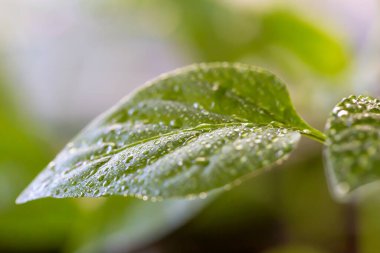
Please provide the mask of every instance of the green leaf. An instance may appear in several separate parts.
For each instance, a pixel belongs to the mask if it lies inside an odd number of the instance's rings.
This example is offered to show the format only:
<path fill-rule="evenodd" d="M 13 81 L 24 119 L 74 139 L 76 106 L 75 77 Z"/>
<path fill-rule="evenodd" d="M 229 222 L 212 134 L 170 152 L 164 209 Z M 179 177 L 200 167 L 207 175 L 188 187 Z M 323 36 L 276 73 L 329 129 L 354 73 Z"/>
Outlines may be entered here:
<path fill-rule="evenodd" d="M 298 116 L 293 108 L 285 85 L 272 74 L 264 70 L 241 64 L 213 63 L 195 65 L 166 74 L 151 82 L 135 94 L 123 100 L 110 110 L 98 118 L 67 146 L 57 157 L 18 198 L 18 203 L 45 197 L 96 197 L 110 195 L 126 195 L 155 200 L 163 198 L 198 195 L 205 196 L 205 192 L 234 183 L 243 176 L 267 167 L 285 158 L 294 148 L 300 137 L 299 131 L 316 139 L 323 139 L 323 135 L 311 128 Z"/>
<path fill-rule="evenodd" d="M 342 200 L 346 199 L 353 193 L 370 183 L 377 182 L 380 177 L 380 100 L 371 97 L 359 96 L 350 96 L 339 103 L 334 109 L 327 123 L 326 132 L 327 137 L 325 155 L 327 166 L 327 170 L 332 191 L 337 198 Z"/>
<path fill-rule="evenodd" d="M 214 0 L 193 1 L 163 0 L 159 1 L 139 0 L 119 1 L 106 1 L 103 9 L 115 8 L 119 11 L 124 9 L 123 13 L 133 18 L 132 11 L 145 14 L 147 22 L 152 30 L 164 33 L 165 38 L 173 39 L 185 47 L 185 51 L 191 49 L 191 56 L 197 61 L 238 61 L 242 60 L 262 64 L 273 67 L 277 67 L 288 75 L 290 71 L 300 74 L 299 64 L 316 74 L 327 76 L 339 76 L 349 67 L 351 59 L 348 46 L 342 36 L 341 31 L 333 29 L 330 23 L 320 19 L 313 20 L 307 15 L 292 8 L 275 6 L 275 8 L 256 8 L 252 6 L 242 6 Z M 168 34 L 168 27 L 176 27 L 175 31 Z M 154 9 L 155 15 L 150 15 Z"/>
<path fill-rule="evenodd" d="M 276 8 L 265 11 L 248 8 L 233 8 L 220 1 L 164 1 L 171 3 L 172 8 L 180 10 L 180 22 L 177 31 L 183 40 L 195 49 L 194 53 L 195 59 L 210 61 L 228 60 L 233 61 L 252 58 L 259 62 L 261 56 L 269 66 L 278 65 L 282 68 L 288 68 L 294 57 L 302 62 L 314 72 L 321 75 L 336 76 L 342 73 L 349 65 L 350 59 L 348 50 L 338 32 L 331 29 L 322 22 L 314 22 L 306 16 L 291 9 Z M 158 8 L 164 9 L 164 5 L 160 2 Z M 285 52 L 293 57 L 283 57 Z M 166 15 L 174 15 L 163 11 Z M 284 53 L 279 54 L 279 49 Z"/>
<path fill-rule="evenodd" d="M 258 43 L 263 49 L 273 47 L 283 48 L 301 60 L 315 72 L 322 75 L 329 75 L 333 76 L 341 73 L 346 69 L 349 64 L 349 56 L 347 50 L 336 32 L 325 27 L 321 24 L 309 22 L 307 18 L 303 16 L 288 10 L 276 10 L 262 15 L 261 26 L 261 33 L 258 37 Z M 284 61 L 288 62 L 290 61 L 284 58 Z"/>
<path fill-rule="evenodd" d="M 112 198 L 102 199 L 106 202 L 97 209 L 84 214 L 72 228 L 73 232 L 70 236 L 66 252 L 86 253 L 109 252 L 128 252 L 156 242 L 180 227 L 192 218 L 210 202 L 214 198 L 210 196 L 210 198 L 204 199 L 195 199 L 190 201 L 185 199 L 175 200 L 167 200 L 158 202 L 142 201 L 132 198 Z M 82 200 L 89 201 L 89 199 L 80 199 Z"/>

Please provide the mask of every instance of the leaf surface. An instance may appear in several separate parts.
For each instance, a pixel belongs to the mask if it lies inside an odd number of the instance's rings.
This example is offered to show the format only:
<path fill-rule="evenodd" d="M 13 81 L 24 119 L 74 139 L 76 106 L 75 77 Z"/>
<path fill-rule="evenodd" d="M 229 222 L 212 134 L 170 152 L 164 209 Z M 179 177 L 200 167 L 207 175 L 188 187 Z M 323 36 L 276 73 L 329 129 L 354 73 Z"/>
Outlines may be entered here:
<path fill-rule="evenodd" d="M 351 96 L 342 100 L 333 110 L 326 127 L 327 142 L 326 143 L 325 156 L 331 189 L 336 197 L 344 200 L 353 192 L 371 183 L 377 182 L 380 177 L 380 100 L 371 97 L 361 96 Z"/>
<path fill-rule="evenodd" d="M 145 199 L 157 199 L 198 195 L 205 196 L 205 192 L 234 183 L 242 177 L 267 167 L 285 158 L 294 148 L 300 137 L 300 132 L 316 139 L 324 139 L 322 135 L 302 121 L 293 108 L 285 85 L 270 72 L 247 65 L 222 63 L 194 65 L 165 74 L 148 83 L 145 87 L 123 100 L 110 110 L 98 118 L 72 141 L 64 149 L 18 198 L 19 203 L 43 197 L 95 197 L 111 195 L 125 195 L 139 197 Z"/>

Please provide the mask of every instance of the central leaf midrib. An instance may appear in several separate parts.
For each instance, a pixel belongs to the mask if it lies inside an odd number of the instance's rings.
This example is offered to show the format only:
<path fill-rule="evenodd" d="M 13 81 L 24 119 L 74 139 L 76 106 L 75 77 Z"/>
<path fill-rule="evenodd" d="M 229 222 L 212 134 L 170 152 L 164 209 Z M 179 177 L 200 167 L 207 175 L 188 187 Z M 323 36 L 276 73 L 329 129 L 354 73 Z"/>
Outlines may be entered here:
<path fill-rule="evenodd" d="M 218 130 L 222 128 L 227 128 L 239 125 L 239 126 L 244 125 L 248 127 L 254 127 L 254 125 L 250 123 L 249 124 L 245 123 L 231 123 L 227 124 L 211 124 L 207 126 L 213 126 L 208 128 L 204 128 L 204 126 L 200 126 L 185 130 L 192 131 L 196 131 L 200 129 L 209 129 L 208 134 L 212 131 Z M 147 166 L 146 168 L 151 167 L 155 168 L 154 167 L 157 162 L 174 153 L 181 149 L 185 148 L 187 147 L 181 146 L 176 146 L 175 149 L 168 152 L 163 155 L 157 160 L 152 164 Z M 234 142 L 239 138 L 239 134 L 234 139 L 222 144 L 219 148 L 214 151 L 214 155 L 219 153 L 222 148 L 226 145 L 229 145 Z M 173 175 L 169 175 L 169 177 L 165 180 L 171 181 L 175 180 L 179 177 L 183 176 L 184 175 L 176 174 L 171 174 Z M 206 132 L 201 132 L 200 134 L 195 137 L 198 139 L 193 142 L 199 141 L 202 135 L 206 134 Z M 135 168 L 134 170 L 130 170 L 128 174 L 132 175 L 131 176 L 135 175 L 135 172 L 140 168 Z M 174 134 L 177 134 L 172 132 L 164 136 L 176 135 Z M 197 170 L 196 170 L 191 173 L 196 173 L 199 171 Z M 134 143 L 134 146 L 141 144 L 142 142 L 138 144 Z M 108 166 L 108 164 L 107 164 L 106 164 L 101 167 Z M 154 140 L 154 138 L 153 137 L 152 139 L 148 141 Z M 256 126 L 259 127 L 259 125 Z M 126 148 L 128 147 L 123 147 Z"/>
<path fill-rule="evenodd" d="M 268 124 L 257 124 L 242 122 L 237 122 L 235 123 L 231 123 L 209 124 L 201 124 L 193 128 L 181 129 L 175 131 L 171 131 L 164 134 L 152 136 L 152 137 L 131 143 L 114 150 L 106 155 L 99 155 L 94 157 L 91 161 L 91 162 L 96 161 L 99 159 L 107 157 L 111 157 L 114 155 L 119 153 L 124 150 L 146 142 L 175 135 L 180 133 L 193 131 L 202 130 L 212 129 L 216 129 L 224 127 L 241 125 L 244 124 L 248 126 L 263 126 Z"/>
<path fill-rule="evenodd" d="M 176 131 L 175 130 L 164 134 L 160 134 L 153 136 L 149 138 L 134 142 L 115 150 L 108 154 L 109 157 L 120 152 L 128 148 L 156 139 L 174 135 L 183 132 L 194 131 L 199 130 L 210 129 L 228 126 L 238 125 L 245 124 L 249 124 L 252 126 L 261 126 L 270 125 L 270 122 L 264 123 L 255 123 L 248 119 L 244 117 L 241 118 L 248 121 L 246 122 L 241 122 L 213 124 L 208 123 L 204 124 L 201 124 L 197 126 L 192 128 L 180 129 Z M 229 90 L 229 94 L 236 100 L 242 100 L 250 106 L 257 108 L 263 112 L 271 121 L 278 123 L 284 127 L 286 127 L 292 130 L 293 129 L 298 131 L 303 130 L 296 127 L 292 127 L 286 126 L 287 122 L 279 119 L 275 116 L 269 111 L 265 108 L 233 91 Z M 230 118 L 236 120 L 233 116 L 216 112 L 209 110 L 203 109 L 203 110 L 213 114 L 218 115 L 224 118 Z M 156 100 L 167 102 L 171 102 L 180 103 L 187 107 L 191 106 L 180 102 L 176 100 L 164 99 L 161 98 Z M 147 100 L 153 100 L 151 99 L 144 99 Z"/>
<path fill-rule="evenodd" d="M 182 131 L 171 132 L 164 135 L 158 136 L 163 138 L 165 137 L 172 136 L 179 133 L 184 132 L 197 131 L 206 129 L 211 130 L 207 132 L 208 133 L 209 133 L 214 130 L 218 130 L 218 129 L 236 126 L 240 125 L 238 126 L 244 125 L 248 127 L 253 127 L 254 125 L 250 123 L 229 123 L 225 124 L 203 124 L 193 128 L 187 129 L 186 129 Z M 148 142 L 157 139 L 157 136 L 147 139 L 127 145 L 107 155 L 106 157 L 112 157 L 113 154 L 116 154 L 121 152 L 126 149 L 136 146 L 145 142 Z M 170 152 L 166 153 L 156 161 L 154 162 L 156 163 L 161 159 L 162 159 L 167 156 L 180 149 L 184 147 L 182 146 L 177 146 L 175 149 Z M 99 171 L 100 170 L 105 167 L 109 167 L 109 164 L 110 160 L 109 160 L 100 166 Z M 138 169 L 139 168 L 135 168 L 134 170 L 127 174 L 133 175 Z M 196 138 L 199 139 L 203 134 L 207 134 L 204 132 L 201 132 Z M 224 144 L 217 150 L 219 151 L 225 144 Z M 176 175 L 174 175 L 170 178 L 176 177 Z M 146 167 L 150 167 L 152 165 L 150 165 Z M 105 157 L 100 157 L 103 158 Z"/>
<path fill-rule="evenodd" d="M 177 134 L 185 132 L 195 131 L 211 129 L 216 129 L 224 127 L 241 125 L 245 124 L 247 126 L 252 126 L 269 125 L 267 124 L 258 124 L 250 123 L 239 122 L 235 123 L 231 123 L 211 124 L 201 124 L 197 126 L 192 128 L 182 129 L 176 131 L 172 131 L 161 135 L 158 135 L 145 139 L 135 142 L 128 144 L 118 149 L 116 149 L 108 154 L 108 155 L 112 156 L 110 155 L 116 154 L 128 148 L 130 148 L 140 144 L 154 140 L 171 136 Z"/>
<path fill-rule="evenodd" d="M 269 125 L 271 122 L 263 123 L 256 123 L 251 121 L 251 120 L 244 117 L 243 119 L 247 120 L 247 122 L 226 123 L 214 124 L 201 124 L 193 128 L 181 129 L 177 131 L 173 131 L 160 135 L 158 135 L 132 143 L 115 150 L 108 155 L 116 154 L 121 151 L 127 148 L 132 147 L 136 145 L 163 137 L 170 136 L 182 132 L 192 131 L 200 129 L 208 129 L 202 127 L 206 126 L 211 129 L 214 128 L 218 128 L 219 126 L 223 126 L 245 124 L 250 124 L 258 126 L 262 125 Z M 230 90 L 229 93 L 236 97 L 234 98 L 244 100 L 248 104 L 263 111 L 264 114 L 273 121 L 282 124 L 286 127 L 290 129 L 295 127 L 290 127 L 286 126 L 287 122 L 278 119 L 269 111 L 265 108 L 240 95 L 237 93 Z M 231 115 L 225 114 L 220 113 L 204 109 L 204 111 L 218 115 L 222 117 L 234 119 Z M 189 107 L 191 106 L 180 102 L 176 100 L 164 99 L 161 98 L 156 100 L 168 102 L 174 102 L 183 104 Z M 297 127 L 296 126 L 297 131 L 302 130 Z M 152 100 L 152 98 L 148 98 L 147 100 Z"/>

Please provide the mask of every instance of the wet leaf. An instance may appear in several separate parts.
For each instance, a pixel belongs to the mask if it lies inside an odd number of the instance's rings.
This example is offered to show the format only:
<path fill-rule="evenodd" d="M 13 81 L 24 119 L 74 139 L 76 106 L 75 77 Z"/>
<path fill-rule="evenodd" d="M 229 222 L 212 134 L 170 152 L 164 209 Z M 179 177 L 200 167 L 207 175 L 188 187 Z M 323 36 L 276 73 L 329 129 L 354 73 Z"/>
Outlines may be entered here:
<path fill-rule="evenodd" d="M 208 191 L 234 183 L 243 176 L 267 167 L 285 158 L 294 148 L 300 137 L 300 132 L 316 139 L 323 139 L 323 135 L 308 126 L 295 112 L 284 84 L 272 74 L 264 70 L 241 64 L 214 63 L 195 65 L 166 74 L 149 83 L 141 90 L 123 100 L 110 110 L 98 118 L 67 146 L 57 157 L 18 198 L 18 203 L 45 197 L 95 197 L 111 195 L 126 195 L 155 200 L 169 197 L 198 196 L 205 197 Z"/>
<path fill-rule="evenodd" d="M 359 96 L 351 96 L 342 100 L 334 109 L 328 121 L 326 129 L 327 137 L 325 155 L 327 166 L 327 170 L 331 188 L 335 196 L 340 199 L 346 199 L 349 194 L 371 183 L 377 182 L 380 177 L 380 100 L 371 97 Z"/>

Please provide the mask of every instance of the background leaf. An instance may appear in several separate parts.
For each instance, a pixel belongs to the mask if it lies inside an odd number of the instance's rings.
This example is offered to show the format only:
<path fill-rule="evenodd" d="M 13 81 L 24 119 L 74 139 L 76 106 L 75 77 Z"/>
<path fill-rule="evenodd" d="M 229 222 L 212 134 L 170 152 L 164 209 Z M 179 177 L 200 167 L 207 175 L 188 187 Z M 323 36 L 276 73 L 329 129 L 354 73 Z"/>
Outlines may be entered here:
<path fill-rule="evenodd" d="M 342 41 L 340 31 L 336 31 L 322 21 L 315 22 L 310 16 L 285 6 L 280 5 L 274 8 L 263 10 L 259 8 L 235 5 L 216 0 L 190 1 L 163 0 L 158 3 L 150 1 L 130 1 L 121 3 L 116 0 L 117 4 L 113 5 L 107 2 L 107 6 L 115 6 L 120 9 L 124 6 L 126 12 L 131 5 L 142 13 L 152 13 L 155 9 L 157 13 L 152 19 L 147 21 L 157 30 L 166 29 L 168 22 L 158 22 L 164 20 L 172 20 L 176 28 L 171 36 L 180 42 L 188 50 L 192 50 L 191 55 L 195 61 L 236 61 L 247 60 L 251 63 L 266 62 L 267 66 L 277 66 L 282 70 L 286 69 L 285 74 L 290 71 L 299 72 L 300 64 L 293 63 L 299 61 L 311 71 L 317 74 L 331 77 L 342 73 L 349 64 L 349 51 Z"/>
<path fill-rule="evenodd" d="M 344 198 L 349 193 L 361 187 L 379 180 L 380 174 L 380 100 L 371 97 L 359 96 L 350 96 L 339 103 L 334 109 L 328 121 L 326 129 L 327 139 L 327 146 L 325 152 L 327 167 L 331 188 L 335 195 L 340 198 Z"/>
<path fill-rule="evenodd" d="M 195 65 L 164 75 L 150 83 L 143 89 L 120 103 L 96 120 L 72 142 L 58 156 L 37 178 L 18 199 L 19 203 L 38 198 L 50 196 L 57 197 L 95 197 L 109 195 L 130 195 L 147 199 L 151 197 L 155 200 L 163 197 L 186 196 L 194 194 L 205 196 L 205 192 L 228 184 L 258 169 L 267 167 L 284 158 L 293 150 L 300 137 L 299 131 L 318 139 L 323 139 L 322 135 L 305 124 L 294 110 L 284 84 L 269 72 L 246 65 L 239 64 L 215 63 Z"/>
<path fill-rule="evenodd" d="M 104 252 L 133 252 L 137 249 L 161 239 L 185 223 L 199 212 L 213 198 L 189 200 L 184 199 L 180 200 L 168 200 L 157 202 L 144 201 L 132 198 L 114 197 L 105 199 L 80 199 L 81 201 L 94 202 L 101 200 L 105 203 L 94 210 L 88 210 L 83 215 L 76 223 L 66 248 L 67 252 L 87 253 Z"/>
<path fill-rule="evenodd" d="M 14 200 L 27 182 L 31 181 L 39 168 L 45 165 L 51 158 L 52 153 L 48 144 L 41 139 L 34 128 L 34 122 L 26 118 L 17 108 L 14 99 L 14 95 L 11 91 L 12 87 L 2 69 L 2 65 L 0 62 L 0 181 L 0 252 L 41 251 L 53 251 L 63 243 L 65 235 L 70 231 L 76 216 L 76 208 L 71 202 L 65 201 L 58 203 L 54 203 L 50 200 L 45 200 L 38 203 L 32 203 L 31 205 L 17 206 L 14 204 Z"/>

